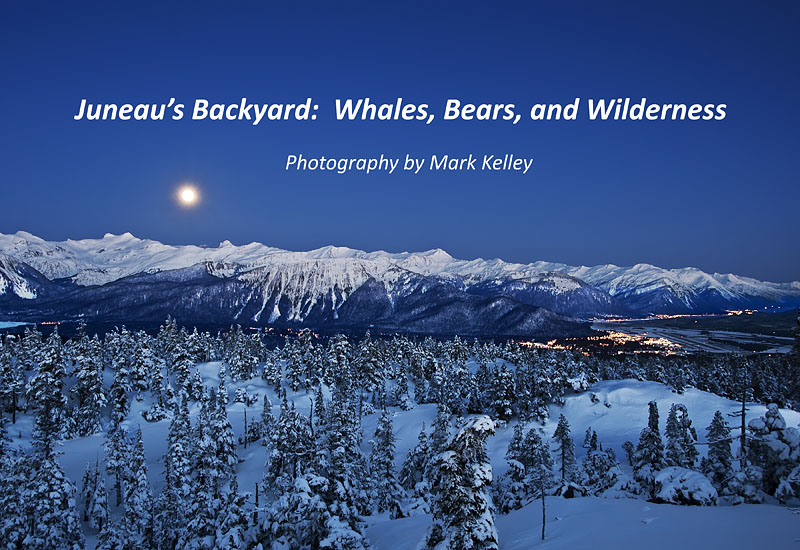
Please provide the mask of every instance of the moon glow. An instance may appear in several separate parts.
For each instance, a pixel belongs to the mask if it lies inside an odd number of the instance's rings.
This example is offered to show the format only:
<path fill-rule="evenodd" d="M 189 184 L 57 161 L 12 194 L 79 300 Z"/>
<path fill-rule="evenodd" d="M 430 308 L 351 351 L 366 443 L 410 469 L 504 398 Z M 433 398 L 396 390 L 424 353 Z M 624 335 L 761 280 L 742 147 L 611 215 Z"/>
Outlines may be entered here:
<path fill-rule="evenodd" d="M 178 194 L 178 198 L 181 203 L 186 206 L 190 206 L 195 204 L 198 199 L 198 192 L 194 187 L 190 186 L 184 186 L 179 189 Z"/>

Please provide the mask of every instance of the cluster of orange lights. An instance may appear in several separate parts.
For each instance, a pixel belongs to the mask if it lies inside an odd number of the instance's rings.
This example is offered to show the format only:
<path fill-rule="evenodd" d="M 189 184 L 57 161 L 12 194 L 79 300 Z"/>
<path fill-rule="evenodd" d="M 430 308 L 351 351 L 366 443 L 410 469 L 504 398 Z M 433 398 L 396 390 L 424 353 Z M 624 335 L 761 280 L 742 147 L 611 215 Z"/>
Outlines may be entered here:
<path fill-rule="evenodd" d="M 640 349 L 633 349 L 633 353 L 651 352 L 655 351 L 670 354 L 678 352 L 682 346 L 666 338 L 632 334 L 616 331 L 610 331 L 599 335 L 580 338 L 566 338 L 559 342 L 556 338 L 546 342 L 519 341 L 519 346 L 538 349 L 563 350 L 575 350 L 585 352 L 585 343 L 591 343 L 593 347 L 606 348 L 618 347 L 633 344 L 637 345 Z M 618 353 L 624 353 L 621 349 Z"/>

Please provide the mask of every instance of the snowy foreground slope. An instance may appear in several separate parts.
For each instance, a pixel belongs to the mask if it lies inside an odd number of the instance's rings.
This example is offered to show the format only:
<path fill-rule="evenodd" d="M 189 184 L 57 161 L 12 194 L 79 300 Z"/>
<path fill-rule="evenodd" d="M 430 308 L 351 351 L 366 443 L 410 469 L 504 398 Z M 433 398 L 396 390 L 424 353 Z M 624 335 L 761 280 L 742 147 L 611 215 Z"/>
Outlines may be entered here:
<path fill-rule="evenodd" d="M 800 537 L 800 516 L 785 507 L 774 504 L 704 507 L 673 506 L 632 499 L 574 498 L 548 497 L 547 538 L 544 543 L 540 540 L 541 510 L 537 501 L 507 515 L 496 514 L 501 549 L 548 548 L 617 548 L 622 547 L 677 548 L 796 548 Z M 598 433 L 605 447 L 612 446 L 628 471 L 621 445 L 625 440 L 636 441 L 648 418 L 648 402 L 656 399 L 663 423 L 670 405 L 677 402 L 685 404 L 702 440 L 715 411 L 732 414 L 741 405 L 716 395 L 689 388 L 680 396 L 660 383 L 623 380 L 596 383 L 586 392 L 568 396 L 563 407 L 550 405 L 550 418 L 545 427 L 547 434 L 552 436 L 559 413 L 563 412 L 570 420 L 579 460 L 583 452 L 579 445 L 582 435 L 590 426 Z M 390 520 L 384 515 L 366 518 L 368 540 L 378 550 L 415 549 L 423 540 L 432 517 L 421 513 L 404 519 Z M 126 425 L 133 432 L 141 425 L 151 485 L 156 493 L 164 484 L 163 463 L 170 420 L 146 423 L 139 414 L 151 405 L 147 398 L 142 403 L 134 401 Z M 397 437 L 396 464 L 399 468 L 409 449 L 414 445 L 422 423 L 430 428 L 436 415 L 436 405 L 424 404 L 407 411 L 393 409 L 394 432 Z M 78 484 L 87 465 L 103 458 L 103 435 L 96 435 L 64 442 L 59 460 L 70 478 Z M 252 492 L 263 476 L 266 457 L 263 445 L 253 444 L 245 448 L 237 446 L 240 462 L 236 469 L 240 490 Z M 273 414 L 279 415 L 279 399 L 261 378 L 238 383 L 227 382 L 231 397 L 239 386 L 260 399 L 246 411 L 249 419 L 260 418 L 262 397 L 266 393 L 273 404 Z M 496 480 L 507 468 L 504 457 L 516 420 L 500 428 L 488 440 L 487 445 Z M 198 365 L 205 386 L 217 388 L 220 362 Z M 241 402 L 228 405 L 228 414 L 237 436 L 241 435 L 245 408 Z M 370 414 L 363 419 L 364 451 L 369 452 L 369 441 L 375 430 L 378 414 Z M 9 426 L 9 435 L 16 440 L 18 433 L 30 434 L 31 418 L 23 415 L 14 427 Z M 301 412 L 308 413 L 312 395 L 302 392 L 289 394 Z M 781 410 L 788 426 L 800 424 L 800 412 Z M 747 418 L 756 418 L 767 410 L 763 405 L 750 405 Z M 97 541 L 97 533 L 86 530 L 87 548 L 93 548 Z M 199 408 L 194 404 L 190 411 L 193 421 Z M 121 510 L 112 507 L 112 514 L 118 516 Z"/>
<path fill-rule="evenodd" d="M 800 535 L 800 515 L 781 507 L 765 505 L 747 505 L 720 507 L 688 507 L 649 503 L 645 501 L 624 499 L 615 500 L 592 497 L 565 499 L 555 497 L 548 500 L 547 539 L 540 540 L 541 510 L 538 502 L 496 518 L 501 550 L 525 550 L 531 548 L 556 549 L 568 548 L 596 550 L 630 548 L 665 549 L 752 549 L 763 548 L 786 549 L 797 548 Z M 430 516 L 423 515 L 387 522 L 374 522 L 366 534 L 376 550 L 416 550 L 430 523 Z"/>
<path fill-rule="evenodd" d="M 800 539 L 800 514 L 784 506 L 743 504 L 738 506 L 692 507 L 657 504 L 635 499 L 613 499 L 590 497 L 567 499 L 554 497 L 547 500 L 547 539 L 540 541 L 541 509 L 538 501 L 505 515 L 495 516 L 502 550 L 522 550 L 533 547 L 610 549 L 627 548 L 669 549 L 680 548 L 789 548 L 796 548 Z M 576 437 L 590 427 L 603 435 L 604 446 L 612 446 L 620 457 L 624 456 L 621 446 L 625 440 L 636 441 L 642 428 L 647 422 L 647 403 L 656 400 L 663 419 L 672 403 L 680 402 L 686 405 L 699 432 L 710 423 L 716 409 L 726 413 L 734 413 L 742 405 L 712 394 L 689 388 L 682 396 L 659 383 L 622 380 L 597 383 L 584 393 L 568 397 L 563 407 L 550 406 L 551 418 L 544 429 L 549 435 L 553 432 L 559 413 L 563 412 L 570 420 Z M 415 550 L 424 537 L 431 518 L 427 514 L 398 520 L 372 519 L 366 534 L 376 549 Z M 512 432 L 513 422 L 488 440 L 488 448 L 496 478 L 507 469 L 504 455 Z M 789 426 L 800 423 L 800 412 L 781 410 Z M 754 417 L 765 413 L 765 406 L 749 406 L 750 413 Z M 599 397 L 599 402 L 592 403 L 591 394 Z"/>

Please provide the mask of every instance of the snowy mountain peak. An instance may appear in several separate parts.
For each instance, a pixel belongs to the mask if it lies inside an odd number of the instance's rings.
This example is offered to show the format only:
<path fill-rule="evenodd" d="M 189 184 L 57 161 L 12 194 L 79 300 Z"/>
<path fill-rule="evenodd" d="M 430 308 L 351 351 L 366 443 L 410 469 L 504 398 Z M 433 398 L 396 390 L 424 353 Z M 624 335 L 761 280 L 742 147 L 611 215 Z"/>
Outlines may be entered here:
<path fill-rule="evenodd" d="M 515 299 L 530 295 L 530 284 L 540 292 L 563 296 L 588 292 L 587 288 L 606 294 L 605 303 L 614 298 L 632 309 L 645 312 L 710 311 L 753 305 L 783 304 L 790 305 L 800 303 L 800 282 L 772 283 L 731 274 L 707 273 L 693 267 L 666 269 L 643 263 L 624 268 L 612 264 L 575 267 L 553 262 L 512 263 L 497 259 L 459 260 L 440 248 L 414 253 L 366 252 L 341 246 L 327 246 L 306 252 L 291 252 L 254 242 L 240 247 L 224 239 L 217 248 L 188 245 L 175 246 L 138 238 L 129 233 L 118 235 L 107 233 L 102 238 L 49 242 L 22 230 L 12 235 L 0 234 L 0 252 L 19 262 L 27 264 L 51 280 L 68 278 L 80 286 L 98 286 L 129 276 L 181 269 L 209 262 L 226 267 L 213 271 L 218 276 L 244 273 L 262 267 L 270 276 L 267 286 L 273 289 L 295 287 L 312 295 L 311 300 L 338 293 L 337 303 L 372 278 L 388 288 L 404 274 L 436 278 L 469 288 L 487 284 L 496 289 L 509 281 L 517 285 L 502 287 Z M 593 300 L 602 298 L 595 292 Z M 280 280 L 271 279 L 280 273 Z"/>
<path fill-rule="evenodd" d="M 12 293 L 16 296 L 23 299 L 33 299 L 37 297 L 36 289 L 29 282 L 17 263 L 13 258 L 4 254 L 0 253 L 0 295 L 4 295 L 8 293 Z"/>

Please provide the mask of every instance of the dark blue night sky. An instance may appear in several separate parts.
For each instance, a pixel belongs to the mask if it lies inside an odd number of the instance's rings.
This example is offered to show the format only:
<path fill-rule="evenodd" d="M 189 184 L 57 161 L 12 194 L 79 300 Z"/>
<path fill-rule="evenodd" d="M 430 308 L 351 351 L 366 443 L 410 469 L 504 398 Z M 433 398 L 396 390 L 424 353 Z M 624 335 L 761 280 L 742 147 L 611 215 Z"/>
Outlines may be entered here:
<path fill-rule="evenodd" d="M 6 1 L 0 15 L 0 232 L 28 231 L 48 239 L 83 238 L 125 232 L 170 243 L 216 244 L 226 238 L 240 245 L 252 241 L 300 251 L 328 244 L 394 251 L 443 248 L 458 258 L 495 257 L 522 262 L 545 260 L 588 265 L 650 263 L 666 267 L 696 266 L 711 272 L 732 272 L 775 281 L 800 280 L 798 153 L 800 149 L 800 44 L 800 3 L 642 3 L 586 2 L 555 8 L 556 3 L 331 3 L 187 3 L 164 8 L 160 3 L 56 3 L 56 7 Z M 728 117 L 719 122 L 530 122 L 443 122 L 440 111 L 451 96 L 467 102 L 511 102 L 521 106 L 586 98 L 645 97 L 656 103 L 726 103 Z M 317 122 L 265 122 L 256 127 L 238 121 L 88 122 L 71 119 L 83 97 L 93 102 L 191 102 L 199 96 L 218 102 L 299 102 L 310 96 L 321 106 Z M 469 173 L 376 175 L 284 172 L 286 154 L 350 156 L 508 153 L 536 158 L 529 175 Z M 412 122 L 341 122 L 334 119 L 334 98 L 363 97 L 390 102 L 398 97 L 431 105 L 438 118 L 429 126 Z M 203 202 L 191 211 L 177 207 L 172 197 L 181 182 L 194 182 L 202 192 Z"/>

